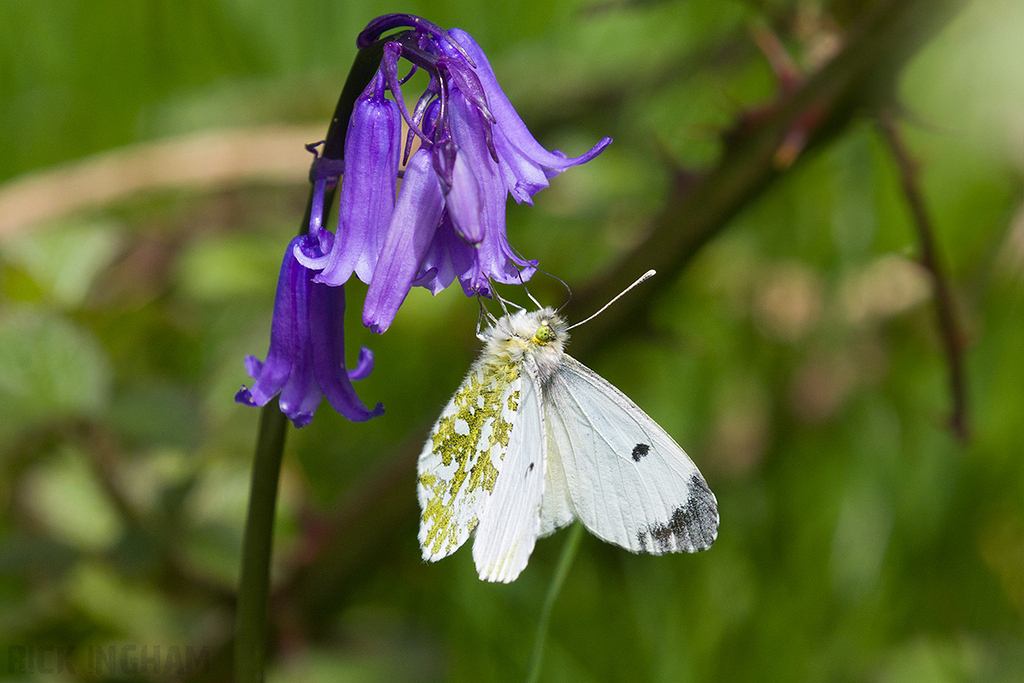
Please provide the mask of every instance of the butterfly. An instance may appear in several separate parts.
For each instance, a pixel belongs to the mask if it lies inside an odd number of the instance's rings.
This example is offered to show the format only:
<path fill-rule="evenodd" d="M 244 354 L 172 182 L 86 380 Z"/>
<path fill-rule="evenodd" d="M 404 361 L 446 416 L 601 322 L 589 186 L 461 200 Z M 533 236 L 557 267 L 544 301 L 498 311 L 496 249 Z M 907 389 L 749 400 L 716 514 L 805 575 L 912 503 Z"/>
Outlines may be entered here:
<path fill-rule="evenodd" d="M 481 580 L 511 582 L 525 569 L 536 540 L 579 519 L 594 536 L 637 553 L 695 552 L 708 548 L 716 538 L 719 520 L 716 498 L 692 460 L 652 418 L 609 382 L 564 352 L 569 326 L 553 308 L 518 310 L 497 320 L 479 336 L 486 347 L 438 419 L 419 457 L 417 494 L 422 512 L 418 536 L 424 560 L 435 561 L 455 552 L 475 530 L 472 554 Z"/>

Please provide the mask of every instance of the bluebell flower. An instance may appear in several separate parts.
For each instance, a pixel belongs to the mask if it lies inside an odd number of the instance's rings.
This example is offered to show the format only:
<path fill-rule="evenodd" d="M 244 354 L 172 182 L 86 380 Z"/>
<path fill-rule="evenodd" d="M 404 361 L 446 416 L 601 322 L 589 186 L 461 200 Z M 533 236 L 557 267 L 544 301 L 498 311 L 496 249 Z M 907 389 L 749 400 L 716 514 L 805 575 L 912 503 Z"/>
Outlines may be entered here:
<path fill-rule="evenodd" d="M 491 296 L 491 282 L 520 285 L 531 277 L 538 263 L 520 256 L 507 241 L 504 208 L 508 195 L 525 204 L 556 175 L 597 155 L 612 141 L 606 137 L 582 156 L 570 158 L 558 151 L 549 151 L 536 141 L 503 92 L 484 53 L 469 34 L 457 28 L 446 31 L 416 16 L 396 14 L 383 16 L 371 22 L 357 40 L 362 49 L 393 29 L 409 29 L 385 38 L 381 67 L 356 103 L 347 133 L 338 229 L 333 241 L 319 223 L 310 226 L 310 236 L 320 244 L 317 257 L 295 248 L 295 257 L 305 267 L 319 272 L 314 281 L 332 286 L 343 285 L 353 273 L 370 287 L 363 308 L 363 323 L 376 333 L 387 330 L 412 286 L 424 286 L 435 294 L 458 279 L 466 294 Z M 400 58 L 429 73 L 430 81 L 411 113 L 406 107 L 401 88 L 408 76 L 398 74 Z M 403 148 L 408 161 L 396 201 L 395 189 Z M 399 135 L 403 117 L 410 129 L 403 147 Z M 416 140 L 419 148 L 409 156 Z"/>
<path fill-rule="evenodd" d="M 298 428 L 308 425 L 324 396 L 337 412 L 352 421 L 364 421 L 384 413 L 380 403 L 372 410 L 367 409 L 355 392 L 351 381 L 366 378 L 374 368 L 373 352 L 362 346 L 355 369 L 346 370 L 344 355 L 344 289 L 314 282 L 314 273 L 296 261 L 293 250 L 300 250 L 313 257 L 322 255 L 319 242 L 306 234 L 292 239 L 284 258 L 278 283 L 271 329 L 270 345 L 265 362 L 248 355 L 245 360 L 246 371 L 254 381 L 251 389 L 243 386 L 234 400 L 250 406 L 262 406 L 280 393 L 279 408 Z M 317 183 L 316 190 L 322 205 L 323 183 Z"/>
<path fill-rule="evenodd" d="M 346 180 L 342 183 L 337 238 L 332 247 L 323 249 L 325 255 L 313 258 L 296 249 L 296 256 L 307 267 L 320 271 L 316 281 L 336 285 L 345 283 L 353 272 L 364 282 L 369 283 L 381 252 L 383 239 L 395 205 L 401 148 L 401 117 L 398 106 L 394 101 L 385 98 L 385 80 L 379 72 L 355 103 L 345 139 L 343 166 Z M 337 168 L 330 159 L 319 158 L 314 161 L 314 182 L 337 182 Z M 311 214 L 310 233 L 325 246 L 328 233 L 321 229 L 320 211 Z"/>
<path fill-rule="evenodd" d="M 360 35 L 356 45 L 380 51 L 380 66 L 354 103 L 345 128 L 333 126 L 324 145 L 338 155 L 344 133 L 343 159 L 315 156 L 310 176 L 314 186 L 307 234 L 293 240 L 284 258 L 275 301 L 270 346 L 265 362 L 249 355 L 245 365 L 254 382 L 251 389 L 243 386 L 235 400 L 260 407 L 279 394 L 280 409 L 299 427 L 308 424 L 324 396 L 341 415 L 358 422 L 383 413 L 381 404 L 369 411 L 355 393 L 351 382 L 366 376 L 373 367 L 373 353 L 363 347 L 355 370 L 344 368 L 344 285 L 353 274 L 369 286 L 361 314 L 365 326 L 380 334 L 389 327 L 412 286 L 423 286 L 435 294 L 458 280 L 466 295 L 492 296 L 491 283 L 519 284 L 529 280 L 539 264 L 521 256 L 507 241 L 504 209 L 508 195 L 525 204 L 557 174 L 596 157 L 612 140 L 605 138 L 583 155 L 571 158 L 558 151 L 548 151 L 533 137 L 501 89 L 486 56 L 470 35 L 459 29 L 444 30 L 416 16 L 395 14 L 374 19 Z M 401 89 L 413 73 L 399 74 L 402 59 L 430 74 L 429 82 L 410 113 Z M 333 233 L 322 226 L 326 189 L 341 183 L 337 230 Z M 401 134 L 403 119 L 409 129 L 403 145 Z"/>

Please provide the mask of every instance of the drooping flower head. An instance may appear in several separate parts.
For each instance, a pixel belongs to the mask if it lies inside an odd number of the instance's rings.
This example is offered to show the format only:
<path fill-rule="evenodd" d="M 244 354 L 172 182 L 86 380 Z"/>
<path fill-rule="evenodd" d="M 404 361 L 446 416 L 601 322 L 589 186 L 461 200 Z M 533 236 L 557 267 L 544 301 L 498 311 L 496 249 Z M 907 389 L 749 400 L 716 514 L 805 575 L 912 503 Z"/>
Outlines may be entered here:
<path fill-rule="evenodd" d="M 364 421 L 384 413 L 380 403 L 372 410 L 366 408 L 355 392 L 351 381 L 365 378 L 373 370 L 374 356 L 368 348 L 362 347 L 355 369 L 346 370 L 344 355 L 344 289 L 313 282 L 314 273 L 300 264 L 293 255 L 294 248 L 316 256 L 319 246 L 306 234 L 292 240 L 284 257 L 277 287 L 269 350 L 265 362 L 248 355 L 245 360 L 246 372 L 255 380 L 251 389 L 243 386 L 236 396 L 236 401 L 251 406 L 263 406 L 280 392 L 279 404 L 282 412 L 298 427 L 307 426 L 324 396 L 338 413 L 353 421 Z"/>
<path fill-rule="evenodd" d="M 508 195 L 526 204 L 558 174 L 599 154 L 612 140 L 605 138 L 583 155 L 574 158 L 544 148 L 533 137 L 501 89 L 485 55 L 470 35 L 459 29 L 446 30 L 413 15 L 393 14 L 374 19 L 358 37 L 359 60 L 369 55 L 372 63 L 350 96 L 347 83 L 321 155 L 313 147 L 308 233 L 293 239 L 283 261 L 275 303 L 270 345 L 266 361 L 247 356 L 246 369 L 254 381 L 252 388 L 242 387 L 235 399 L 241 403 L 262 407 L 280 392 L 280 409 L 299 427 L 309 423 L 323 396 L 343 416 L 358 422 L 383 413 L 382 405 L 367 410 L 350 383 L 368 375 L 373 365 L 372 353 L 363 347 L 355 370 L 345 369 L 343 336 L 344 284 L 353 274 L 369 286 L 362 312 L 363 323 L 380 334 L 389 327 L 412 286 L 424 286 L 435 294 L 458 280 L 467 295 L 491 296 L 491 283 L 520 284 L 531 278 L 538 262 L 524 258 L 509 245 L 505 227 L 505 206 Z M 429 82 L 411 112 L 407 109 L 401 88 L 417 69 L 429 74 Z M 341 183 L 337 230 L 333 234 L 322 226 L 328 189 Z M 413 65 L 408 73 L 399 73 L 402 59 Z M 403 143 L 401 132 L 403 120 L 410 128 Z"/>
<path fill-rule="evenodd" d="M 360 49 L 383 43 L 381 66 L 355 104 L 347 133 L 337 235 L 329 249 L 321 225 L 311 225 L 309 234 L 319 240 L 324 256 L 313 258 L 296 249 L 296 258 L 306 267 L 320 272 L 314 280 L 334 287 L 343 284 L 353 273 L 369 285 L 362 321 L 375 332 L 386 331 L 412 286 L 424 286 L 435 294 L 458 279 L 466 294 L 491 296 L 490 283 L 520 284 L 530 278 L 538 263 L 521 257 L 509 244 L 505 228 L 505 206 L 508 194 L 525 204 L 556 175 L 599 154 L 612 141 L 606 137 L 586 153 L 573 159 L 557 151 L 548 151 L 535 140 L 499 86 L 486 56 L 470 35 L 459 29 L 444 30 L 416 16 L 398 14 L 382 16 L 370 23 L 356 41 Z M 417 68 L 426 71 L 431 79 L 410 113 L 402 96 L 402 86 Z M 400 190 L 395 198 L 401 156 L 408 157 Z M 408 75 L 399 73 L 401 58 L 413 65 Z M 400 131 L 403 118 L 410 127 L 403 146 Z M 382 34 L 395 29 L 407 29 L 382 39 Z"/>

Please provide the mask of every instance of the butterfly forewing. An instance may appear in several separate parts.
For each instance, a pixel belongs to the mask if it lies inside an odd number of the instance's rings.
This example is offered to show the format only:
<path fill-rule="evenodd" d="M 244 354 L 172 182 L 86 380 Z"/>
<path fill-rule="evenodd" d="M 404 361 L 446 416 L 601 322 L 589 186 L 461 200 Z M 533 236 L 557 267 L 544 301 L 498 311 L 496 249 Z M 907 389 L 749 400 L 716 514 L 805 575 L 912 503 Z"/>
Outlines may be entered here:
<path fill-rule="evenodd" d="M 545 422 L 541 402 L 542 395 L 534 363 L 527 358 L 523 364 L 518 410 L 499 477 L 480 517 L 473 544 L 473 555 L 481 580 L 509 582 L 516 578 L 526 566 L 540 530 L 540 514 L 545 477 Z"/>
<path fill-rule="evenodd" d="M 550 461 L 558 460 L 565 477 L 573 510 L 587 528 L 598 537 L 636 552 L 659 554 L 681 551 L 694 552 L 709 547 L 717 535 L 718 519 L 717 502 L 695 465 L 673 439 L 623 393 L 592 371 L 567 355 L 544 389 Z"/>
<path fill-rule="evenodd" d="M 424 447 L 418 462 L 418 497 L 421 509 L 419 539 L 424 559 L 432 561 L 449 555 L 464 543 L 482 515 L 496 483 L 519 406 L 522 381 L 520 370 L 514 366 L 477 363 L 443 411 Z"/>

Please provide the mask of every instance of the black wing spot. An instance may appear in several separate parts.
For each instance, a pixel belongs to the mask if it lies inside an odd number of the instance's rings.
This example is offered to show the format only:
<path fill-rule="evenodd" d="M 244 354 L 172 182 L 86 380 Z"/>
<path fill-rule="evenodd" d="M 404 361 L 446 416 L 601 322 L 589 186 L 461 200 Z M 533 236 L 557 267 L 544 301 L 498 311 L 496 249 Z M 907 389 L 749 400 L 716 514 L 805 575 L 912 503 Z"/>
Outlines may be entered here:
<path fill-rule="evenodd" d="M 648 455 L 650 448 L 649 444 L 639 443 L 634 446 L 631 456 L 635 462 L 639 462 L 642 457 Z"/>
<path fill-rule="evenodd" d="M 531 462 L 528 467 L 527 471 L 527 475 L 531 472 L 532 472 L 535 466 L 535 463 Z"/>

